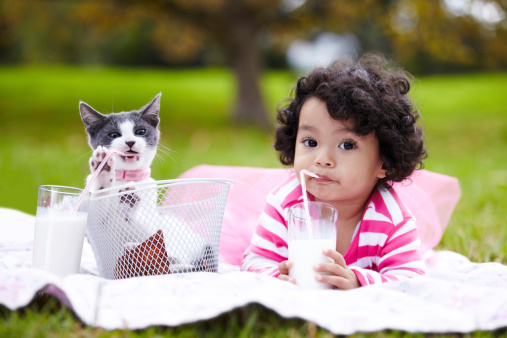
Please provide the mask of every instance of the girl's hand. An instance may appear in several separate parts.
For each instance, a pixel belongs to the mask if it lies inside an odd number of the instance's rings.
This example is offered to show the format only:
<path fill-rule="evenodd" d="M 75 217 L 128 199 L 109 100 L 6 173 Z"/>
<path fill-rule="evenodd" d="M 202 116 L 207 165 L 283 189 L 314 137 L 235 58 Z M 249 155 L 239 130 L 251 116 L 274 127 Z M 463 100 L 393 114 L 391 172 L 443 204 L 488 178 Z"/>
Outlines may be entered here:
<path fill-rule="evenodd" d="M 292 262 L 287 260 L 280 263 L 279 264 L 279 268 L 280 274 L 277 278 L 282 280 L 291 282 L 291 283 L 295 284 L 295 278 L 289 276 L 289 269 L 292 265 Z"/>
<path fill-rule="evenodd" d="M 360 284 L 354 272 L 346 266 L 345 260 L 341 254 L 334 250 L 325 249 L 323 252 L 324 255 L 331 258 L 335 263 L 327 263 L 319 264 L 314 266 L 314 270 L 318 272 L 327 272 L 331 275 L 317 275 L 316 278 L 319 282 L 327 283 L 332 285 L 340 289 L 346 290 L 360 287 Z"/>

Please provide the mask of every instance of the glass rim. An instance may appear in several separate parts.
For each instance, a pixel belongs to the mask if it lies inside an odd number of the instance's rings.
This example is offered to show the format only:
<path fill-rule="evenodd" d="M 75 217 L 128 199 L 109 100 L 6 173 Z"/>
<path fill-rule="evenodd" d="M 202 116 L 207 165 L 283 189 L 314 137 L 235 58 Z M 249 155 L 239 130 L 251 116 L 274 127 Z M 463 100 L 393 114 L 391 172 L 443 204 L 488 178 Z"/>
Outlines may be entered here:
<path fill-rule="evenodd" d="M 308 201 L 308 204 L 318 204 L 327 206 L 331 208 L 331 209 L 335 209 L 338 213 L 338 211 L 334 206 L 330 204 L 325 202 L 315 201 Z M 289 210 L 295 209 L 295 207 L 302 205 L 304 209 L 304 201 L 303 201 L 301 202 L 296 203 L 289 207 Z"/>
<path fill-rule="evenodd" d="M 38 188 L 39 192 L 41 190 L 49 192 L 58 191 L 59 193 L 70 194 L 81 194 L 83 191 L 83 189 L 74 187 L 59 185 L 40 185 Z M 57 188 L 58 189 L 53 189 L 53 188 Z"/>
<path fill-rule="evenodd" d="M 297 203 L 292 205 L 288 210 L 288 217 L 292 217 L 296 219 L 304 221 L 306 219 L 306 215 L 304 213 L 300 215 L 299 213 L 295 212 L 296 209 L 300 210 L 304 210 L 304 202 L 299 202 Z M 317 205 L 326 206 L 331 212 L 328 217 L 323 218 L 325 219 L 336 218 L 335 223 L 338 217 L 338 209 L 337 209 L 332 205 L 328 203 L 316 201 L 308 201 L 308 205 Z M 335 214 L 335 216 L 331 215 Z"/>

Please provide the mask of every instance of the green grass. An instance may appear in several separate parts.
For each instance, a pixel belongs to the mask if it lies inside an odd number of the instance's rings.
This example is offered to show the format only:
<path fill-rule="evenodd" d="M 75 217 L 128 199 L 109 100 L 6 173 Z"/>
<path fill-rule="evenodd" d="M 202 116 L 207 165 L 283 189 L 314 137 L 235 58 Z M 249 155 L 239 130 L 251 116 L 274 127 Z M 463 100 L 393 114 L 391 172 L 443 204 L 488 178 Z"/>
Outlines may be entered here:
<path fill-rule="evenodd" d="M 79 100 L 83 100 L 102 112 L 107 113 L 140 108 L 159 92 L 162 92 L 161 115 L 161 144 L 171 149 L 170 156 L 159 157 L 152 167 L 154 177 L 158 179 L 171 179 L 188 169 L 200 163 L 278 167 L 276 156 L 269 145 L 273 142 L 270 136 L 254 128 L 237 128 L 229 124 L 230 111 L 234 97 L 234 83 L 229 73 L 221 70 L 180 71 L 97 68 L 85 69 L 62 67 L 33 68 L 29 67 L 0 68 L 2 80 L 0 84 L 0 121 L 2 128 L 0 139 L 0 175 L 7 178 L 0 186 L 0 206 L 14 208 L 30 213 L 35 213 L 37 187 L 42 184 L 55 184 L 82 187 L 88 171 L 87 162 L 91 154 L 78 109 Z M 279 99 L 289 94 L 291 75 L 285 73 L 268 75 L 265 79 L 265 93 L 270 111 L 274 110 Z"/>
<path fill-rule="evenodd" d="M 271 146 L 273 135 L 251 127 L 237 127 L 229 123 L 235 88 L 231 74 L 221 69 L 189 70 L 90 68 L 52 67 L 0 67 L 0 206 L 35 213 L 37 187 L 42 184 L 55 184 L 82 187 L 88 171 L 87 162 L 90 152 L 78 111 L 78 101 L 83 100 L 102 112 L 136 109 L 145 104 L 158 92 L 162 92 L 161 120 L 162 144 L 171 149 L 170 156 L 162 154 L 152 166 L 155 179 L 169 179 L 198 164 L 237 165 L 264 167 L 281 167 Z M 414 95 L 424 119 L 429 155 L 425 169 L 457 177 L 460 181 L 462 196 L 438 249 L 451 250 L 462 254 L 477 262 L 495 261 L 507 264 L 507 229 L 505 225 L 507 190 L 507 74 L 479 74 L 475 75 L 420 78 L 414 87 Z M 36 299 L 30 306 L 15 312 L 0 307 L 0 317 L 5 321 L 0 327 L 0 336 L 44 336 L 52 329 L 64 336 L 148 336 L 166 335 L 183 336 L 202 335 L 221 336 L 301 336 L 310 335 L 325 336 L 326 332 L 300 320 L 286 320 L 258 306 L 249 306 L 211 320 L 171 329 L 159 327 L 140 331 L 108 331 L 86 327 L 68 311 L 53 300 Z M 272 72 L 263 77 L 263 88 L 269 110 L 273 116 L 276 106 L 287 96 L 296 77 L 290 72 Z M 401 332 L 385 331 L 380 336 L 404 336 Z M 473 336 L 487 336 L 491 334 L 477 332 Z"/>

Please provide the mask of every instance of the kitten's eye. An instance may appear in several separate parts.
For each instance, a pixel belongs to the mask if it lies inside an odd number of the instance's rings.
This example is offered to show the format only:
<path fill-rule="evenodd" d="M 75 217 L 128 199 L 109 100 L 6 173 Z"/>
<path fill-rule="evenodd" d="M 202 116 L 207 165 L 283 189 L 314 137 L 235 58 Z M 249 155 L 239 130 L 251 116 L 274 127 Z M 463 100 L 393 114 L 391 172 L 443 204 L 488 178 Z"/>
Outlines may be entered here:
<path fill-rule="evenodd" d="M 346 141 L 342 143 L 339 145 L 339 149 L 340 148 L 344 150 L 351 150 L 355 148 L 355 144 L 353 142 L 349 141 Z"/>
<path fill-rule="evenodd" d="M 146 133 L 146 129 L 139 129 L 135 131 L 135 134 L 139 136 L 145 135 Z"/>
<path fill-rule="evenodd" d="M 121 134 L 117 132 L 112 132 L 108 134 L 109 137 L 115 139 L 113 138 L 117 138 L 121 136 Z"/>
<path fill-rule="evenodd" d="M 317 145 L 317 141 L 316 141 L 312 139 L 307 139 L 303 141 L 303 144 L 308 147 L 316 147 Z"/>

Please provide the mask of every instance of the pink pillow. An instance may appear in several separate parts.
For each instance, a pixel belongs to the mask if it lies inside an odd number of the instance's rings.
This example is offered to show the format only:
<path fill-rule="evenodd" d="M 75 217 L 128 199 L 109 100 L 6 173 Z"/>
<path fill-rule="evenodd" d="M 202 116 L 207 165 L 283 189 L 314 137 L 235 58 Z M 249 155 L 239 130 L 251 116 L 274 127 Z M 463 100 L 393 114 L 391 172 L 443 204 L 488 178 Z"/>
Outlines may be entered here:
<path fill-rule="evenodd" d="M 239 266 L 245 250 L 249 244 L 258 219 L 263 210 L 267 193 L 287 177 L 287 169 L 273 169 L 245 167 L 199 165 L 181 174 L 178 178 L 224 178 L 233 180 L 234 184 L 229 193 L 225 210 L 221 233 L 219 253 L 220 261 Z M 460 197 L 460 190 L 458 180 L 452 177 L 423 170 L 418 170 L 407 181 L 395 184 L 394 188 L 415 216 L 418 224 L 422 252 L 435 247 L 440 241 L 454 209 Z"/>

